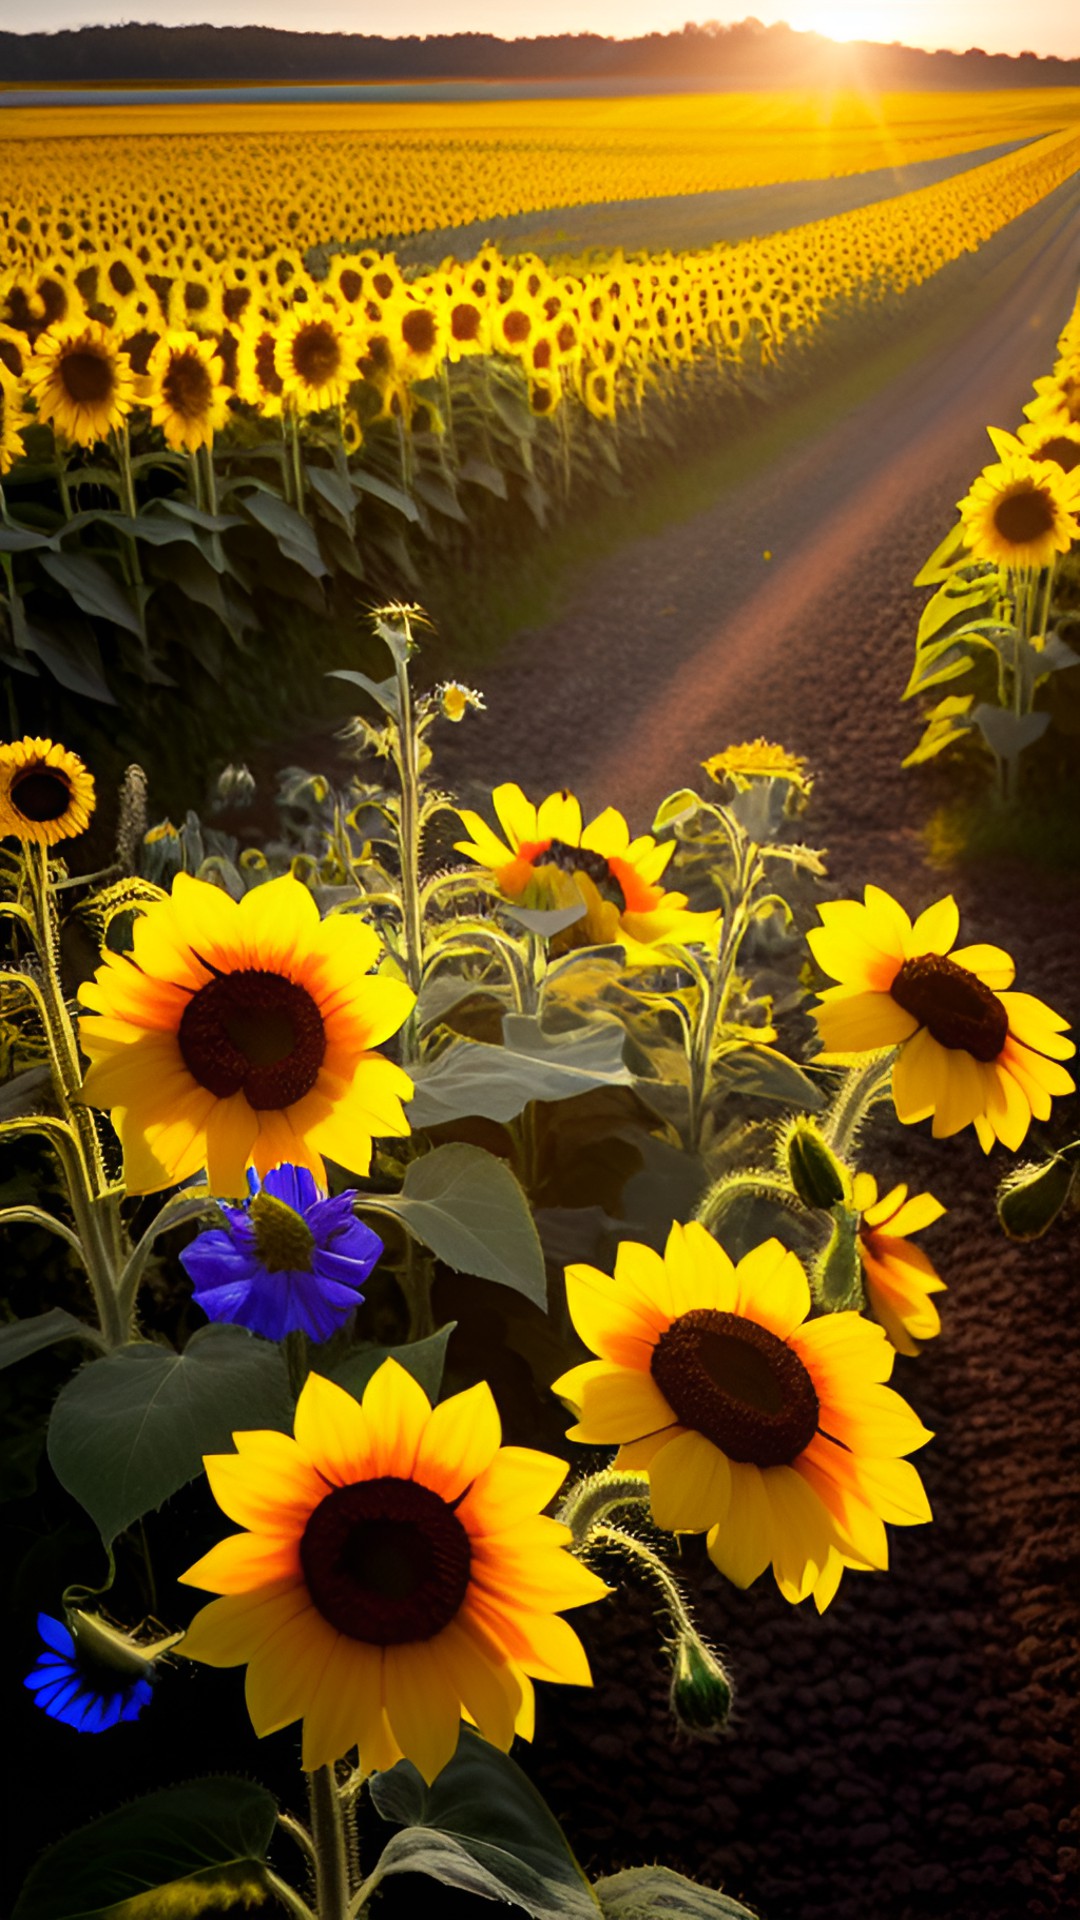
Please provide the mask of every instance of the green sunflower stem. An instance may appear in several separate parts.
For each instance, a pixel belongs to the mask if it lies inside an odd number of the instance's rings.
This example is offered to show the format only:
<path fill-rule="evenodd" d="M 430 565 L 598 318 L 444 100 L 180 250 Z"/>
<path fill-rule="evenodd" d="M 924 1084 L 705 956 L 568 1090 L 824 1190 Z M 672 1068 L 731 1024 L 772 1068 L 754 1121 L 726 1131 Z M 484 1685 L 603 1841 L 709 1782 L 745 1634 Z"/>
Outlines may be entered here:
<path fill-rule="evenodd" d="M 64 996 L 60 970 L 59 926 L 49 876 L 49 855 L 46 847 L 27 848 L 35 944 L 40 965 L 40 981 L 36 983 L 49 1055 L 54 1092 L 65 1119 L 49 1133 L 60 1158 L 85 1269 L 94 1297 L 101 1332 L 109 1348 L 123 1345 L 130 1337 L 130 1317 L 119 1299 L 118 1274 L 122 1250 L 122 1231 L 116 1204 L 109 1195 L 100 1142 L 92 1114 L 81 1099 L 82 1077 L 74 1028 Z"/>
<path fill-rule="evenodd" d="M 420 780 L 418 756 L 419 739 L 408 669 L 408 643 L 412 640 L 407 616 L 404 620 L 406 647 L 393 649 L 395 673 L 399 705 L 397 762 L 401 788 L 399 843 L 404 941 L 404 961 L 407 980 L 414 992 L 419 993 L 423 971 L 423 929 L 420 879 Z M 407 1042 L 413 1038 L 411 1021 L 406 1031 Z"/>
<path fill-rule="evenodd" d="M 676 1634 L 697 1638 L 694 1622 L 680 1587 L 661 1558 L 648 1543 L 618 1527 L 602 1523 L 593 1527 L 589 1542 L 590 1546 L 618 1553 L 626 1558 L 658 1588 Z"/>
<path fill-rule="evenodd" d="M 316 1898 L 315 1911 L 318 1920 L 345 1920 L 349 1909 L 350 1884 L 343 1810 L 332 1766 L 323 1766 L 307 1775 L 311 1821 L 311 1830 L 315 1859 Z"/>
<path fill-rule="evenodd" d="M 844 1161 L 850 1152 L 862 1123 L 874 1104 L 883 1097 L 891 1079 L 895 1054 L 891 1051 L 885 1056 L 877 1054 L 848 1072 L 822 1125 L 823 1137 L 839 1158 Z"/>
<path fill-rule="evenodd" d="M 573 1537 L 572 1550 L 577 1552 L 592 1540 L 605 1515 L 621 1507 L 647 1504 L 649 1500 L 649 1484 L 646 1475 L 610 1468 L 588 1476 L 575 1484 L 563 1499 L 557 1515 L 560 1522 L 570 1528 Z"/>
<path fill-rule="evenodd" d="M 786 1206 L 792 1206 L 797 1197 L 792 1186 L 777 1176 L 762 1172 L 750 1171 L 725 1175 L 708 1191 L 695 1212 L 694 1218 L 714 1234 L 732 1207 L 740 1200 L 757 1196 L 778 1200 Z"/>

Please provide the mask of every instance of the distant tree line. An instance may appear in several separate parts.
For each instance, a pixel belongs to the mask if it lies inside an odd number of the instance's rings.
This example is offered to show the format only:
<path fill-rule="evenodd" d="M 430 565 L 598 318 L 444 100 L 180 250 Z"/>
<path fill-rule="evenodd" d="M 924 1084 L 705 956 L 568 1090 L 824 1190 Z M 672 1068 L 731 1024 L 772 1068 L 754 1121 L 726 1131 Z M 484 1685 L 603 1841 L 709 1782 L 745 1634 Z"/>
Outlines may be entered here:
<path fill-rule="evenodd" d="M 604 79 L 657 78 L 713 80 L 720 85 L 781 86 L 834 83 L 857 64 L 860 82 L 884 88 L 984 88 L 1080 85 L 1080 59 L 991 55 L 975 47 L 962 54 L 865 43 L 840 47 L 822 37 L 748 19 L 734 26 L 688 24 L 681 31 L 622 40 L 587 33 L 506 40 L 480 33 L 389 38 L 362 34 L 296 32 L 272 28 L 127 24 L 53 32 L 0 33 L 0 81 L 18 84 L 137 82 L 325 82 L 436 79 Z"/>

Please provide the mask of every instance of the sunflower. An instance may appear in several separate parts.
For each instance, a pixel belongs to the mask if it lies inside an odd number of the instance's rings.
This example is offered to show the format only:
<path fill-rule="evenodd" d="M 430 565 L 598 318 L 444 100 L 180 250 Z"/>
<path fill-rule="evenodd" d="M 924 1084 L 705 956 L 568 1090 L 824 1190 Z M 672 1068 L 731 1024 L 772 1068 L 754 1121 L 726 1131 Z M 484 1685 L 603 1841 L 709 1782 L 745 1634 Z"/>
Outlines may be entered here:
<path fill-rule="evenodd" d="M 1035 397 L 1023 409 L 1027 417 L 1044 425 L 1052 420 L 1064 423 L 1080 424 L 1080 367 L 1063 366 L 1053 374 L 1034 381 Z"/>
<path fill-rule="evenodd" d="M 740 1587 L 750 1586 L 770 1563 L 783 1596 L 794 1603 L 814 1594 L 821 1606 L 833 1596 L 842 1562 L 883 1570 L 889 1562 L 884 1520 L 910 1525 L 931 1518 L 921 1481 L 904 1456 L 932 1437 L 901 1397 L 885 1385 L 895 1358 L 883 1331 L 856 1312 L 839 1312 L 808 1321 L 811 1299 L 805 1274 L 796 1256 L 771 1239 L 734 1264 L 700 1224 L 673 1225 L 663 1256 L 635 1242 L 620 1244 L 613 1278 L 586 1265 L 566 1269 L 568 1303 L 577 1332 L 598 1358 L 574 1368 L 553 1385 L 581 1414 L 570 1440 L 619 1447 L 615 1467 L 647 1472 L 654 1522 L 672 1532 L 704 1532 L 713 1564 Z"/>
<path fill-rule="evenodd" d="M 914 923 L 886 892 L 868 885 L 864 901 L 829 902 L 818 909 L 825 924 L 807 935 L 818 966 L 840 984 L 826 990 L 814 1012 L 827 1061 L 898 1047 L 891 1084 L 897 1115 L 906 1124 L 933 1116 L 933 1136 L 946 1138 L 972 1123 L 985 1152 L 997 1137 L 1013 1152 L 1020 1146 L 1032 1118 L 1047 1119 L 1052 1096 L 1072 1092 L 1074 1082 L 1059 1062 L 1074 1055 L 1074 1044 L 1061 1036 L 1069 1024 L 1031 994 L 1008 992 L 1016 972 L 1010 956 L 998 947 L 981 944 L 953 950 L 959 929 L 959 912 L 951 895 L 927 909 Z"/>
<path fill-rule="evenodd" d="M 927 1255 L 906 1237 L 941 1218 L 946 1210 L 929 1192 L 908 1197 L 908 1187 L 901 1183 L 879 1200 L 874 1177 L 860 1171 L 853 1182 L 853 1205 L 860 1215 L 858 1246 L 870 1306 L 896 1351 L 912 1357 L 920 1351 L 918 1344 L 940 1333 L 940 1317 L 929 1295 L 946 1289 Z"/>
<path fill-rule="evenodd" d="M 716 935 L 718 912 L 688 912 L 685 894 L 665 892 L 658 882 L 674 851 L 674 843 L 663 846 L 646 834 L 631 841 L 625 818 L 610 807 L 584 828 L 579 801 L 566 791 L 550 794 L 537 809 L 516 784 L 506 783 L 493 792 L 494 810 L 510 844 L 504 845 L 476 812 L 458 810 L 471 839 L 455 847 L 492 872 L 505 899 L 531 907 L 555 909 L 583 900 L 587 912 L 559 940 L 576 946 L 622 944 L 630 958 L 652 962 L 657 945 L 709 941 Z"/>
<path fill-rule="evenodd" d="M 1045 422 L 1028 422 L 1014 435 L 1002 429 L 988 428 L 989 435 L 999 456 L 1003 460 L 1011 454 L 1019 454 L 1031 460 L 1054 462 L 1069 475 L 1080 466 L 1080 424 L 1051 419 Z"/>
<path fill-rule="evenodd" d="M 502 1446 L 498 1411 L 485 1381 L 432 1407 L 419 1384 L 392 1359 L 386 1359 L 368 1384 L 362 1403 L 318 1373 L 309 1375 L 297 1402 L 294 1439 L 276 1432 L 237 1433 L 237 1453 L 205 1458 L 211 1490 L 225 1513 L 250 1531 L 228 1536 L 180 1578 L 222 1596 L 197 1614 L 181 1646 L 185 1655 L 218 1667 L 247 1663 L 246 1700 L 260 1738 L 303 1717 L 303 1767 L 312 1771 L 357 1746 L 363 1770 L 386 1770 L 406 1756 L 430 1784 L 455 1753 L 463 1713 L 492 1744 L 508 1751 L 515 1733 L 532 1736 L 533 1678 L 590 1685 L 588 1662 L 577 1636 L 557 1611 L 599 1599 L 608 1589 L 567 1551 L 571 1531 L 540 1512 L 566 1476 L 565 1461 L 533 1450 Z"/>
<path fill-rule="evenodd" d="M 26 379 L 36 403 L 39 418 L 52 424 L 58 433 L 79 445 L 90 446 L 105 438 L 111 429 L 120 427 L 137 400 L 135 380 L 127 355 L 120 350 L 112 333 L 94 321 L 79 324 L 52 326 L 40 334 L 26 366 Z"/>
<path fill-rule="evenodd" d="M 124 1149 L 124 1178 L 130 1193 L 158 1191 L 206 1168 L 215 1194 L 242 1196 L 249 1164 L 262 1177 L 281 1162 L 308 1168 L 326 1186 L 323 1152 L 356 1173 L 368 1169 L 373 1136 L 403 1136 L 410 1131 L 400 1103 L 411 1096 L 412 1083 L 401 1069 L 372 1049 L 397 1030 L 415 1002 L 411 990 L 397 980 L 365 977 L 381 952 L 375 932 L 351 916 L 334 915 L 322 921 L 309 890 L 290 874 L 256 886 L 236 902 L 220 888 L 180 873 L 169 897 L 150 905 L 135 924 L 131 958 L 110 952 L 79 996 L 92 1013 L 81 1020 L 82 1046 L 92 1062 L 83 1087 L 88 1104 L 111 1109 Z"/>
<path fill-rule="evenodd" d="M 95 807 L 94 779 L 76 754 L 48 739 L 28 736 L 12 743 L 0 743 L 0 837 L 14 837 L 46 848 L 85 831 Z"/>
<path fill-rule="evenodd" d="M 226 422 L 229 396 L 223 384 L 224 366 L 213 339 L 204 339 L 190 331 L 169 330 L 158 342 L 149 356 L 147 371 L 152 384 L 149 396 L 152 423 L 162 427 L 168 447 L 193 453 L 200 447 L 212 445 L 214 433 Z"/>
<path fill-rule="evenodd" d="M 447 339 L 447 317 L 444 305 L 436 300 L 423 298 L 412 290 L 404 289 L 395 301 L 389 305 L 383 323 L 393 348 L 395 360 L 405 378 L 416 382 L 432 377 L 446 355 Z"/>
<path fill-rule="evenodd" d="M 237 356 L 237 376 L 236 389 L 240 399 L 259 410 L 264 418 L 276 418 L 282 414 L 284 383 L 276 367 L 275 358 L 278 335 L 276 327 L 257 314 L 252 321 L 244 323 L 240 332 Z"/>
<path fill-rule="evenodd" d="M 1034 461 L 1026 455 L 1013 455 L 984 469 L 965 498 L 958 503 L 968 549 L 974 559 L 1015 569 L 1048 567 L 1080 536 L 1080 524 L 1075 517 L 1080 491 L 1054 461 Z"/>
<path fill-rule="evenodd" d="M 730 746 L 702 763 L 703 768 L 715 782 L 729 781 L 738 791 L 746 790 L 755 779 L 784 779 L 803 794 L 809 794 L 812 784 L 805 759 L 759 737 L 753 741 Z"/>
<path fill-rule="evenodd" d="M 16 462 L 23 457 L 25 451 L 22 436 L 30 420 L 22 406 L 17 382 L 7 372 L 6 368 L 0 362 L 0 476 L 9 471 Z"/>
<path fill-rule="evenodd" d="M 284 399 L 303 414 L 339 406 L 345 399 L 351 382 L 357 377 L 356 342 L 341 318 L 330 309 L 302 306 L 287 315 L 278 329 L 274 358 L 275 371 L 282 382 Z"/>

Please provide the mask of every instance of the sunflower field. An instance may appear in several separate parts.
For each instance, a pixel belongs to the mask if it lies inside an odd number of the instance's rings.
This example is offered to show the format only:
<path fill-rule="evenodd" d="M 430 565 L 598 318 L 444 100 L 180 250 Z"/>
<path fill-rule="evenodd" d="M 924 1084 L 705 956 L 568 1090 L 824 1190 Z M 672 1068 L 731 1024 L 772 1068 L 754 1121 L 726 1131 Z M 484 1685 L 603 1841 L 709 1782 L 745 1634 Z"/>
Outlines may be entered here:
<path fill-rule="evenodd" d="M 638 818 L 560 787 L 457 780 L 443 770 L 486 706 L 481 689 L 447 676 L 422 598 L 436 565 L 486 568 L 526 523 L 542 532 L 730 408 L 777 409 L 825 355 L 901 330 L 920 293 L 1078 176 L 1077 99 L 1027 94 L 816 100 L 586 102 L 568 134 L 565 108 L 529 103 L 510 142 L 492 101 L 468 141 L 450 109 L 373 110 L 372 124 L 275 132 L 239 107 L 240 131 L 95 132 L 45 140 L 25 109 L 0 227 L 0 637 L 7 707 L 0 747 L 0 1414 L 12 1439 L 0 1482 L 17 1549 L 4 1590 L 29 1656 L 12 1690 L 28 1775 L 64 1778 L 64 1811 L 35 1800 L 13 1920 L 188 1920 L 257 1907 L 298 1920 L 358 1920 L 500 1902 L 538 1920 L 757 1920 L 750 1875 L 735 1895 L 648 1858 L 629 1819 L 622 1866 L 604 1871 L 536 1783 L 565 1697 L 586 1697 L 627 1620 L 644 1617 L 664 1693 L 662 1739 L 737 1770 L 741 1672 L 706 1594 L 747 1595 L 786 1624 L 887 1584 L 933 1519 L 919 1389 L 965 1282 L 934 1230 L 970 1204 L 946 1142 L 996 1159 L 997 1242 L 1037 1240 L 1080 1196 L 1076 1146 L 1018 1161 L 1075 1091 L 1070 1020 L 946 885 L 923 907 L 867 861 L 851 884 L 814 842 L 814 765 L 777 739 L 740 739 L 673 767 L 674 790 Z M 1068 719 L 1080 523 L 1080 302 L 1017 434 L 991 430 L 996 454 L 919 580 L 932 586 L 908 696 L 963 682 L 930 712 L 913 764 L 978 734 L 1010 799 L 1020 751 Z M 788 230 L 707 248 L 544 259 L 483 243 L 419 268 L 395 241 L 516 211 L 833 176 L 977 152 L 1010 149 L 921 188 Z M 285 645 L 298 634 L 307 679 L 326 678 L 350 711 L 333 765 L 278 765 L 272 801 L 245 763 L 220 767 L 201 798 L 211 708 L 296 699 L 295 753 L 308 751 Z M 110 1806 L 86 1770 L 86 1751 L 119 1755 Z M 180 807 L 160 794 L 175 759 L 186 771 Z"/>
<path fill-rule="evenodd" d="M 418 585 L 421 545 L 452 543 L 479 499 L 518 500 L 542 524 L 657 422 L 760 386 L 842 326 L 884 312 L 1037 203 L 1076 173 L 1080 132 L 1066 128 L 937 185 L 790 231 L 695 253 L 623 257 L 563 268 L 485 247 L 475 257 L 411 278 L 392 256 L 372 249 L 334 254 L 318 280 L 296 250 L 218 259 L 165 227 L 141 246 L 82 250 L 73 237 L 47 258 L 0 273 L 0 465 L 6 501 L 0 543 L 11 654 L 31 674 L 42 668 L 77 695 L 112 701 L 117 671 L 151 685 L 193 647 L 203 671 L 220 678 L 228 647 L 274 617 L 266 594 L 316 610 L 340 582 L 347 593 Z"/>

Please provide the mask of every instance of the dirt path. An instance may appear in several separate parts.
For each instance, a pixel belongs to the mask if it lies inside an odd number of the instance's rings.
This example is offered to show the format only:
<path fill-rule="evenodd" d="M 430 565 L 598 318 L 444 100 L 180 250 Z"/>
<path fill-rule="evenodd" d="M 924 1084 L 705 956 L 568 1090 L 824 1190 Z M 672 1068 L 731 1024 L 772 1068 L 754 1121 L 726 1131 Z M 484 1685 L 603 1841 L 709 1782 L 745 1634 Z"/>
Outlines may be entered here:
<path fill-rule="evenodd" d="M 942 1339 L 917 1361 L 899 1361 L 896 1382 L 938 1437 L 920 1458 L 936 1524 L 895 1535 L 890 1575 L 850 1581 L 824 1618 L 789 1608 L 765 1582 L 743 1596 L 702 1570 L 703 1553 L 688 1544 L 683 1564 L 701 1588 L 702 1619 L 729 1655 L 740 1685 L 732 1739 L 714 1748 L 673 1747 L 648 1603 L 583 1623 L 598 1683 L 592 1696 L 547 1692 L 532 1769 L 591 1869 L 658 1859 L 743 1898 L 771 1920 L 991 1920 L 1075 1912 L 1078 1858 L 1068 1730 L 1075 1656 L 1075 1559 L 1066 1503 L 1075 1493 L 1077 1271 L 1063 1233 L 1028 1249 L 1008 1244 L 993 1225 L 992 1193 L 1008 1157 L 985 1160 L 967 1138 L 941 1145 L 882 1120 L 867 1137 L 865 1162 L 939 1194 L 950 1208 L 930 1247 L 949 1283 Z M 742 492 L 597 569 L 553 627 L 524 636 L 487 684 L 488 715 L 469 743 L 469 766 L 541 793 L 566 782 L 593 807 L 615 802 L 643 827 L 656 800 L 723 744 L 762 732 L 808 755 L 818 771 L 811 834 L 829 847 L 832 879 L 846 893 L 876 879 L 916 910 L 953 888 L 968 939 L 1000 940 L 1018 956 L 1021 984 L 1080 1019 L 1076 881 L 1004 864 L 931 872 L 921 836 L 933 782 L 898 769 L 917 732 L 914 714 L 898 705 L 922 597 L 909 584 L 988 452 L 985 422 L 1014 423 L 1073 300 L 1076 270 L 1075 183 L 1070 206 L 1045 222 L 1023 277 L 999 290 L 974 329 Z"/>

